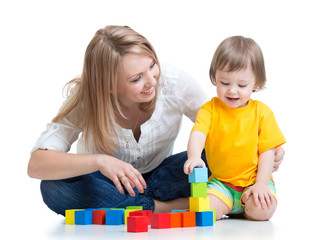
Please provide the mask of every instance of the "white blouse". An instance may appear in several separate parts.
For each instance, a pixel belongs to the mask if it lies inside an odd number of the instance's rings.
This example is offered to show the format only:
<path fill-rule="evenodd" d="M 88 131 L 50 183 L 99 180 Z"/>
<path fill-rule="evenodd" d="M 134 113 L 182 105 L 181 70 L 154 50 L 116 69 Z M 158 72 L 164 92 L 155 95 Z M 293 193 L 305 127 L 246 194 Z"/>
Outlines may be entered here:
<path fill-rule="evenodd" d="M 171 155 L 173 151 L 174 142 L 180 130 L 183 114 L 194 122 L 199 109 L 208 99 L 204 92 L 195 80 L 184 72 L 170 65 L 161 64 L 161 75 L 160 82 L 157 93 L 158 97 L 154 111 L 150 119 L 141 125 L 141 135 L 138 142 L 135 139 L 131 129 L 125 129 L 121 128 L 122 133 L 118 136 L 120 149 L 112 155 L 123 161 L 132 164 L 141 173 L 146 173 L 156 168 L 163 160 Z M 80 131 L 76 130 L 73 124 L 73 117 L 70 113 L 66 118 L 62 119 L 59 123 L 51 123 L 47 124 L 47 129 L 41 135 L 31 152 L 40 149 L 49 149 L 68 152 L 73 142 L 77 140 L 80 135 L 77 145 L 77 154 L 100 153 L 85 149 L 85 144 Z M 126 141 L 129 141 L 129 147 L 126 147 Z"/>

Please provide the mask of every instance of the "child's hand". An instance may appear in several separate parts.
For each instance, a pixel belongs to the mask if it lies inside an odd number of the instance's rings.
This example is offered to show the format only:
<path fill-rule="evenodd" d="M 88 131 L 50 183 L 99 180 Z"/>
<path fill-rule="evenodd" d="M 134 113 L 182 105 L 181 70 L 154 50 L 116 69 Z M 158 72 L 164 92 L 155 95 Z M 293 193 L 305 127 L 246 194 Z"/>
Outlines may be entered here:
<path fill-rule="evenodd" d="M 257 182 L 252 186 L 250 187 L 245 196 L 245 204 L 252 195 L 256 207 L 258 207 L 260 202 L 260 204 L 262 209 L 265 209 L 266 207 L 270 208 L 272 204 L 272 194 L 267 184 L 259 182 Z"/>
<path fill-rule="evenodd" d="M 184 165 L 184 173 L 187 174 L 191 174 L 193 171 L 194 167 L 206 167 L 205 163 L 204 162 L 201 158 L 189 158 Z"/>

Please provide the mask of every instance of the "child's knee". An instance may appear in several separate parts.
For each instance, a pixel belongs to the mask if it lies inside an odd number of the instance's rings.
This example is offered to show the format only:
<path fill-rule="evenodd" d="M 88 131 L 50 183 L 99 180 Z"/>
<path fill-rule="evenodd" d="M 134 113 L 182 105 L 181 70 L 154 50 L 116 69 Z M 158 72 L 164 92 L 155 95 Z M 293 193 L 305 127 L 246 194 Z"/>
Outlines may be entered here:
<path fill-rule="evenodd" d="M 216 197 L 212 195 L 208 195 L 210 199 L 210 207 L 211 209 L 215 209 L 216 216 L 216 220 L 220 220 L 223 216 L 224 215 L 229 213 L 230 211 L 228 207 L 219 199 Z"/>
<path fill-rule="evenodd" d="M 273 215 L 275 211 L 276 207 L 276 202 L 274 201 L 269 209 L 267 206 L 266 208 L 262 209 L 260 205 L 257 208 L 255 205 L 252 199 L 251 199 L 246 203 L 245 208 L 245 217 L 250 220 L 259 221 L 266 221 L 270 219 Z"/>

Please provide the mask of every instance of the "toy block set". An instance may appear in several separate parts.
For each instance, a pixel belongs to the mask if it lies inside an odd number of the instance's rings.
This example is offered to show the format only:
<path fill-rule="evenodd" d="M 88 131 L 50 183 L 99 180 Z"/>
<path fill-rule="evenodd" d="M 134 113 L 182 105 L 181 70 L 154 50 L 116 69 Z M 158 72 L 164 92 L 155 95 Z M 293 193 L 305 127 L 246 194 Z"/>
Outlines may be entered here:
<path fill-rule="evenodd" d="M 189 175 L 189 182 L 191 185 L 191 196 L 189 200 L 190 209 L 182 210 L 174 210 L 169 213 L 153 213 L 152 210 L 143 210 L 142 206 L 129 206 L 125 209 L 119 208 L 80 209 L 70 209 L 65 211 L 65 224 L 86 225 L 94 224 L 105 225 L 127 225 L 127 232 L 148 232 L 148 225 L 153 229 L 180 228 L 202 226 L 212 226 L 215 222 L 215 214 L 214 210 L 210 209 L 209 198 L 207 195 L 208 168 L 194 168 L 194 172 Z"/>

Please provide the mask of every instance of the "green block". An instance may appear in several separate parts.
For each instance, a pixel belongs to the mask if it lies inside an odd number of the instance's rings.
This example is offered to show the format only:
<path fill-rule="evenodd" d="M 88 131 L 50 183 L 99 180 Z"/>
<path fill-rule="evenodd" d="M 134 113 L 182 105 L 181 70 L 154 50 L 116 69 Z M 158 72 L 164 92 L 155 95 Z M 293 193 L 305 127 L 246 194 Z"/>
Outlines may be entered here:
<path fill-rule="evenodd" d="M 213 224 L 217 223 L 216 222 L 216 213 L 215 209 L 210 209 L 210 211 L 213 211 Z"/>
<path fill-rule="evenodd" d="M 207 195 L 207 183 L 205 182 L 202 182 L 198 183 L 190 183 L 191 185 L 191 197 L 206 197 Z"/>
<path fill-rule="evenodd" d="M 139 210 L 143 210 L 143 206 L 127 206 L 126 209 Z"/>

